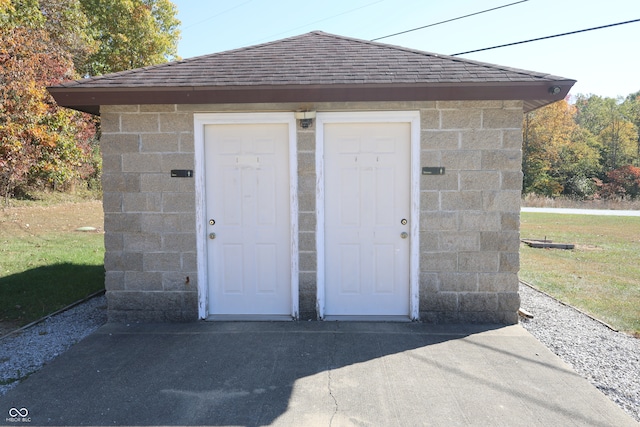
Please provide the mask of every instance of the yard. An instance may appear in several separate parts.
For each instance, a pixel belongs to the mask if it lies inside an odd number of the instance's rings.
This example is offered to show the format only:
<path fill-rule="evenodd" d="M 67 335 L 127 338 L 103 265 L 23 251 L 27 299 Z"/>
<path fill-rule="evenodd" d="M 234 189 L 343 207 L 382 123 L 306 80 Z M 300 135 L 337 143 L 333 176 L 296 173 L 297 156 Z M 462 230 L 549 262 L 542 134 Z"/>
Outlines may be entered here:
<path fill-rule="evenodd" d="M 98 201 L 65 201 L 52 204 L 38 202 L 0 209 L 0 326 L 0 333 L 35 320 L 103 288 L 104 277 L 103 260 L 102 204 Z M 521 217 L 521 234 L 523 238 L 545 239 L 577 245 L 574 250 L 534 249 L 522 244 L 521 249 L 521 279 L 569 304 L 573 305 L 621 330 L 640 335 L 640 217 L 591 216 L 523 213 Z M 81 232 L 77 228 L 89 226 L 97 230 Z"/>
<path fill-rule="evenodd" d="M 16 207 L 0 208 L 0 335 L 42 317 L 104 288 L 104 270 L 103 266 L 104 244 L 102 206 L 99 201 L 80 201 L 49 204 L 43 201 L 23 203 Z M 89 231 L 76 231 L 82 227 L 96 228 Z"/>
<path fill-rule="evenodd" d="M 521 218 L 521 238 L 546 239 L 561 243 L 572 243 L 576 245 L 574 250 L 550 249 L 535 249 L 521 244 L 520 278 L 566 303 L 573 305 L 620 330 L 640 336 L 640 217 L 569 215 L 534 213 L 522 213 Z"/>

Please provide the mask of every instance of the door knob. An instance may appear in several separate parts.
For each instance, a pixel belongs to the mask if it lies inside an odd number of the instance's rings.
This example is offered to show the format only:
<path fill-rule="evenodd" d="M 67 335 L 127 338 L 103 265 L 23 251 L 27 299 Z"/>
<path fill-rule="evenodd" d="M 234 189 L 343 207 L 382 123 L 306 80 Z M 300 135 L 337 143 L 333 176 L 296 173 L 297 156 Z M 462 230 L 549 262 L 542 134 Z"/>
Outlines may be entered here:
<path fill-rule="evenodd" d="M 212 232 L 208 235 L 210 240 L 211 238 L 212 240 L 216 238 L 216 234 L 213 232 Z"/>
<path fill-rule="evenodd" d="M 400 236 L 402 239 L 406 239 L 408 237 L 408 233 L 406 232 L 402 232 L 400 235 Z"/>

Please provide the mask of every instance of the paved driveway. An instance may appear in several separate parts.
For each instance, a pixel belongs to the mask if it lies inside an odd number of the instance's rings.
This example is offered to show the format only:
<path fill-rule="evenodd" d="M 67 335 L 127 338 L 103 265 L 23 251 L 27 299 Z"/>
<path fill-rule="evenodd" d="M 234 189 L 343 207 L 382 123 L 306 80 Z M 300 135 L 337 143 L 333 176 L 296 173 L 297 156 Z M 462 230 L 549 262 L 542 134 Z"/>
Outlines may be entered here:
<path fill-rule="evenodd" d="M 471 426 L 546 426 L 557 425 L 596 426 L 634 426 L 638 424 L 518 325 L 506 327 L 461 326 L 438 326 L 415 323 L 347 323 L 331 322 L 229 323 L 202 322 L 189 324 L 106 325 L 1 398 L 0 410 L 5 414 L 26 408 L 31 425 L 216 425 L 250 426 L 267 425 L 290 426 Z M 2 417 L 0 423 L 14 425 L 30 424 Z"/>

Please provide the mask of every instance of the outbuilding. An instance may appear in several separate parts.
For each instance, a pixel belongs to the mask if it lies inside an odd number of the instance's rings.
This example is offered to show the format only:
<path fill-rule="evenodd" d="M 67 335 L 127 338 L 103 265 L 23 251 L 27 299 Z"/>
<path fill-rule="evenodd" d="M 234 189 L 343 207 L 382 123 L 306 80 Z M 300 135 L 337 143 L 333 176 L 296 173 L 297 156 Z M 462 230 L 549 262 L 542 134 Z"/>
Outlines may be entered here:
<path fill-rule="evenodd" d="M 564 98 L 575 80 L 324 33 L 316 31 L 282 40 L 165 64 L 69 82 L 48 89 L 59 105 L 100 115 L 103 171 L 106 289 L 110 321 L 193 321 L 197 319 L 357 319 L 422 320 L 432 322 L 517 322 L 523 113 Z"/>

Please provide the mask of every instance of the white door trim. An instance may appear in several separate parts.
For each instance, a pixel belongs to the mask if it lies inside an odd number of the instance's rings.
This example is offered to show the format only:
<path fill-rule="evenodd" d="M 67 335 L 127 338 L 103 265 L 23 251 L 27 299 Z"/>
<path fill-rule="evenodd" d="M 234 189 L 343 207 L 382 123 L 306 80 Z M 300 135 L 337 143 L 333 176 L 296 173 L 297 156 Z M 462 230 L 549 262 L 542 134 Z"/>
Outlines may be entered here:
<path fill-rule="evenodd" d="M 200 319 L 207 319 L 209 315 L 208 310 L 208 297 L 207 238 L 206 234 L 207 226 L 205 212 L 206 205 L 205 180 L 205 163 L 204 126 L 211 124 L 264 124 L 283 123 L 288 125 L 289 147 L 289 163 L 290 223 L 291 283 L 291 317 L 296 320 L 299 316 L 299 295 L 298 236 L 297 155 L 296 124 L 294 113 L 194 113 L 194 140 L 195 162 L 194 166 L 196 206 L 196 230 L 198 289 L 198 314 Z"/>
<path fill-rule="evenodd" d="M 317 176 L 316 185 L 316 209 L 317 221 L 316 234 L 317 264 L 317 311 L 320 318 L 325 318 L 325 229 L 324 225 L 325 217 L 324 159 L 324 123 L 332 123 L 401 122 L 410 124 L 411 128 L 410 155 L 410 178 L 411 182 L 410 197 L 411 208 L 410 217 L 410 233 L 409 284 L 410 288 L 409 317 L 413 320 L 419 319 L 419 244 L 420 158 L 420 113 L 416 111 L 382 111 L 378 112 L 336 112 L 316 113 L 316 172 Z"/>

